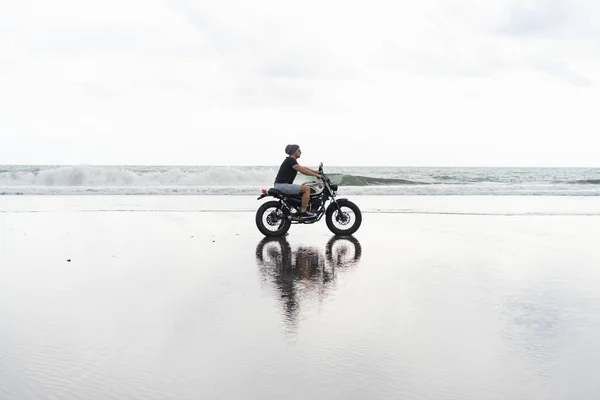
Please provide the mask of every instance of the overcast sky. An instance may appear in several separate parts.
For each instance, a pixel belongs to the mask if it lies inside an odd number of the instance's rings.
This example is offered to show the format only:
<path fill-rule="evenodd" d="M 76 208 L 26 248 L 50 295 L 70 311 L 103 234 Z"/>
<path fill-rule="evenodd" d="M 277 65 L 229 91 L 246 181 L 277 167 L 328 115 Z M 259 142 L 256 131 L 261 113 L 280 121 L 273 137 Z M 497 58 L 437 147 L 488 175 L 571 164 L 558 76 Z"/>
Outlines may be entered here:
<path fill-rule="evenodd" d="M 279 165 L 287 143 L 301 144 L 304 163 L 338 165 L 531 166 L 600 166 L 600 2 L 596 0 L 510 0 L 314 1 L 290 2 L 278 0 L 231 1 L 149 0 L 0 0 L 0 164 L 160 164 Z"/>

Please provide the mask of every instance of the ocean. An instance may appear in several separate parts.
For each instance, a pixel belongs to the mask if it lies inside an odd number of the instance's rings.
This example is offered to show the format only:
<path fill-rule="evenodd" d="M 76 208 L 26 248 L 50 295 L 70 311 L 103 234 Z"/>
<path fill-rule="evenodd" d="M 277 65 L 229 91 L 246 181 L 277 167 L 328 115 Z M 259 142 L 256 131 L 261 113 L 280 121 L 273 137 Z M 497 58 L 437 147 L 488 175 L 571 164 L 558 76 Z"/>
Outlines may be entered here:
<path fill-rule="evenodd" d="M 9 165 L 0 167 L 0 195 L 248 195 L 259 194 L 262 188 L 271 188 L 278 166 L 102 166 L 79 165 L 67 166 Z M 600 196 L 600 168 L 463 168 L 441 167 L 325 167 L 325 173 L 340 186 L 339 194 L 356 195 L 419 195 L 566 196 Z M 297 183 L 314 179 L 298 174 Z"/>

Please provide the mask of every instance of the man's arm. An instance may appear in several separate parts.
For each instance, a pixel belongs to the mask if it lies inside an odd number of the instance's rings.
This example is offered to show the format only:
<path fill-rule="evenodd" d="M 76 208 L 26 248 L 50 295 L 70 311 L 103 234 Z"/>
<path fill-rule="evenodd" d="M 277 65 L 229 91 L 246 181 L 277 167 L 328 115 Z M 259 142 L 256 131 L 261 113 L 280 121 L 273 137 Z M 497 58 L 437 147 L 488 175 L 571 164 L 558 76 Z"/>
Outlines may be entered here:
<path fill-rule="evenodd" d="M 314 170 L 310 168 L 306 167 L 303 167 L 306 169 L 314 173 L 319 174 L 320 177 L 320 172 L 318 170 Z"/>
<path fill-rule="evenodd" d="M 302 166 L 298 164 L 297 164 L 292 167 L 295 169 L 299 172 L 303 174 L 308 176 L 312 176 L 320 178 L 321 176 L 321 174 L 317 171 L 312 170 L 308 168 Z"/>

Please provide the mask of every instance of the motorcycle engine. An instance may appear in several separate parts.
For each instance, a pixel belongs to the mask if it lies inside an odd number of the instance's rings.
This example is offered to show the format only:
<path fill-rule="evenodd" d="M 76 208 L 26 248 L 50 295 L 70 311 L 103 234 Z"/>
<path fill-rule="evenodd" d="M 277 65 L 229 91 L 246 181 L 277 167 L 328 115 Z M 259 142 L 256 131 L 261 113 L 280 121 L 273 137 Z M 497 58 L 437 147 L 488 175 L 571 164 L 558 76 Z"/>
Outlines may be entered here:
<path fill-rule="evenodd" d="M 313 198 L 309 203 L 309 211 L 312 212 L 316 212 L 320 206 L 321 202 L 321 198 Z"/>

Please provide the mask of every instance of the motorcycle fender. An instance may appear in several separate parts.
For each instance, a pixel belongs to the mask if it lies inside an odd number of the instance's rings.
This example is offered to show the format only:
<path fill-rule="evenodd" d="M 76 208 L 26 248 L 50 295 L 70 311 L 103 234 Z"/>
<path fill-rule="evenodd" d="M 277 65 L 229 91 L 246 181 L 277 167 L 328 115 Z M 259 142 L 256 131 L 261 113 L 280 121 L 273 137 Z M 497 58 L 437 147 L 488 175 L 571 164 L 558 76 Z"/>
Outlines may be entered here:
<path fill-rule="evenodd" d="M 327 208 L 327 209 L 332 208 L 336 208 L 336 203 L 342 202 L 343 203 L 345 201 L 350 201 L 346 198 L 340 198 L 336 199 L 336 202 L 331 202 Z"/>
<path fill-rule="evenodd" d="M 283 199 L 279 196 L 272 195 L 268 194 L 261 194 L 257 199 L 257 200 L 261 200 L 266 197 L 271 197 L 271 198 L 280 200 Z"/>

